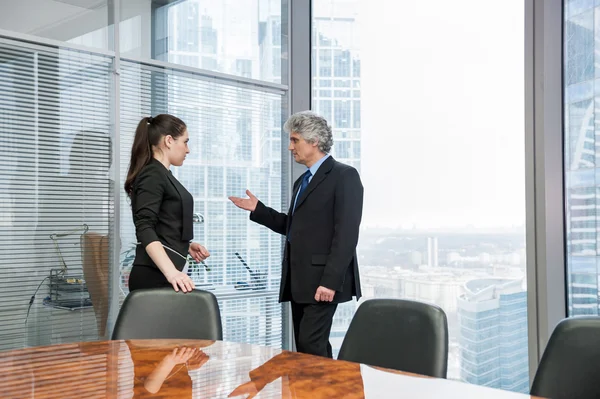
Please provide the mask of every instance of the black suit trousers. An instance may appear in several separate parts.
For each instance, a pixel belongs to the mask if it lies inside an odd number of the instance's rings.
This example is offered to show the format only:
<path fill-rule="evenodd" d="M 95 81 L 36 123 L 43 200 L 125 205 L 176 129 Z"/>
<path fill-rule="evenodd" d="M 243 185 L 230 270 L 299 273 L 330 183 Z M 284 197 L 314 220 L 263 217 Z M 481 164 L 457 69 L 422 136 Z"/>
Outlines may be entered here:
<path fill-rule="evenodd" d="M 298 352 L 325 357 L 332 358 L 332 348 L 329 339 L 333 318 L 337 307 L 337 303 L 321 302 L 313 304 L 301 304 L 291 300 L 291 306 L 296 346 Z"/>

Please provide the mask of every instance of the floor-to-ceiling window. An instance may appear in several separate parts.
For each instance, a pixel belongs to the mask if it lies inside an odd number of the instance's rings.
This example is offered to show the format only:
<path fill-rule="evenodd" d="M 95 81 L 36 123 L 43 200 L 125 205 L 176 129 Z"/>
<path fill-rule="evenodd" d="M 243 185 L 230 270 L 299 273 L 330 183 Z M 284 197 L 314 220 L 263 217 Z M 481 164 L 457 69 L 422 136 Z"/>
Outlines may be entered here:
<path fill-rule="evenodd" d="M 194 229 L 195 238 L 209 249 L 211 256 L 204 264 L 190 264 L 190 273 L 198 287 L 213 291 L 221 301 L 225 340 L 278 346 L 282 345 L 282 308 L 278 301 L 278 290 L 281 262 L 281 238 L 250 221 L 247 214 L 233 206 L 226 198 L 230 195 L 242 196 L 248 188 L 266 203 L 279 205 L 285 192 L 281 184 L 282 162 L 281 122 L 283 90 L 273 85 L 256 85 L 252 81 L 269 83 L 281 81 L 281 63 L 274 63 L 272 59 L 280 57 L 281 29 L 281 5 L 279 1 L 183 1 L 159 7 L 153 2 L 130 2 L 122 1 L 122 41 L 125 58 L 122 62 L 120 101 L 121 117 L 121 171 L 123 179 L 135 128 L 141 116 L 171 113 L 179 116 L 188 124 L 191 152 L 184 166 L 175 170 L 174 174 L 194 196 L 195 212 L 198 216 Z M 128 256 L 136 239 L 125 192 L 121 192 L 121 237 L 123 242 L 122 291 L 127 292 L 127 276 L 131 265 Z M 210 79 L 194 74 L 193 69 L 166 69 L 144 63 L 149 57 L 168 63 L 209 70 L 249 79 L 240 83 L 236 78 Z M 153 36 L 145 35 L 143 25 L 150 23 Z M 130 39 L 137 36 L 142 37 L 136 44 Z"/>
<path fill-rule="evenodd" d="M 522 2 L 491 3 L 474 0 L 395 3 L 381 0 L 312 0 L 312 109 L 329 119 L 334 133 L 333 157 L 358 169 L 366 191 L 358 254 L 364 298 L 404 298 L 434 303 L 442 307 L 448 316 L 450 333 L 449 378 L 515 391 L 527 392 L 529 380 L 527 334 L 527 313 L 525 229 L 524 71 L 524 10 Z M 358 302 L 339 306 L 330 338 L 337 352 Z"/>
<path fill-rule="evenodd" d="M 596 79 L 599 75 L 597 66 L 600 32 L 598 28 L 600 21 L 600 9 L 594 2 L 564 1 L 564 50 L 563 54 L 564 112 L 564 148 L 566 231 L 567 267 L 567 301 L 569 315 L 598 315 L 600 306 L 599 293 L 599 266 L 598 247 L 600 226 L 598 219 L 598 210 L 600 194 L 600 178 L 598 164 L 600 153 L 597 148 L 598 137 L 597 126 L 598 83 Z"/>

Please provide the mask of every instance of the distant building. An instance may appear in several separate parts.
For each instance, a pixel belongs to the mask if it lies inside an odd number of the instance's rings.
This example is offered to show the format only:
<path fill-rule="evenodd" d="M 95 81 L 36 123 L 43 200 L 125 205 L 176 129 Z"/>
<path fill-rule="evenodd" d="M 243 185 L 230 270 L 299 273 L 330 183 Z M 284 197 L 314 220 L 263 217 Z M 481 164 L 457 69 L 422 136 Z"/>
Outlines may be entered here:
<path fill-rule="evenodd" d="M 427 242 L 427 250 L 428 262 L 428 266 L 433 267 L 437 267 L 438 265 L 438 241 L 437 237 L 428 237 Z"/>
<path fill-rule="evenodd" d="M 522 279 L 485 278 L 472 280 L 465 284 L 465 293 L 458 298 L 458 314 L 460 329 L 459 341 L 461 366 L 461 380 L 475 384 L 519 392 L 528 392 L 529 386 L 527 320 L 527 295 Z"/>
<path fill-rule="evenodd" d="M 312 80 L 313 88 L 311 109 L 327 119 L 331 126 L 334 142 L 331 154 L 339 161 L 354 167 L 361 173 L 361 71 L 359 26 L 356 22 L 360 3 L 356 0 L 326 0 L 314 2 L 312 9 L 312 51 L 313 55 L 312 68 Z M 338 306 L 333 322 L 330 338 L 335 358 L 357 306 L 354 300 Z"/>
<path fill-rule="evenodd" d="M 570 267 L 568 270 L 568 303 L 569 315 L 573 316 L 586 315 L 593 315 L 597 316 L 599 312 L 598 300 L 599 296 L 597 259 L 595 257 L 577 256 L 572 256 L 570 262 Z"/>

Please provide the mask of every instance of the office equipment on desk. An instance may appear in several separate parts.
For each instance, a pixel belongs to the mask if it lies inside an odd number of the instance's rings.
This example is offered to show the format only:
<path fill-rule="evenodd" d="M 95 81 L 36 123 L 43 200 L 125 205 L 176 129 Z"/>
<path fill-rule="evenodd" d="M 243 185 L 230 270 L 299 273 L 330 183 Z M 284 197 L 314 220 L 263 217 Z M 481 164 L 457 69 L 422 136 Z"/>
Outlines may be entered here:
<path fill-rule="evenodd" d="M 50 269 L 49 295 L 44 301 L 44 305 L 67 310 L 74 310 L 92 307 L 91 299 L 83 275 L 83 270 L 73 273 L 75 270 L 69 270 L 62 254 L 58 239 L 71 236 L 79 233 L 81 243 L 83 237 L 89 230 L 89 226 L 84 223 L 81 227 L 61 233 L 50 234 L 50 238 L 53 242 L 56 252 L 61 263 L 61 269 Z"/>
<path fill-rule="evenodd" d="M 64 273 L 62 269 L 51 269 L 49 283 L 49 295 L 44 301 L 44 305 L 53 307 L 58 309 L 69 310 L 78 310 L 92 307 L 92 303 L 83 274 L 76 273 L 72 274 Z"/>
<path fill-rule="evenodd" d="M 238 252 L 235 252 L 236 257 L 237 257 L 247 270 L 249 272 L 251 279 L 251 283 L 243 282 L 237 282 L 234 287 L 239 290 L 249 290 L 247 289 L 256 290 L 261 290 L 267 288 L 267 273 L 253 271 L 247 264 Z"/>
<path fill-rule="evenodd" d="M 211 283 L 198 283 L 194 282 L 195 288 L 195 289 L 200 290 L 208 290 L 213 291 L 215 290 L 215 286 Z"/>
<path fill-rule="evenodd" d="M 203 214 L 199 213 L 194 213 L 193 216 L 193 224 L 200 224 L 204 223 L 204 218 Z"/>
<path fill-rule="evenodd" d="M 215 288 L 213 284 L 208 282 L 197 282 L 203 279 L 202 271 L 200 270 L 199 263 L 203 263 L 206 272 L 210 272 L 210 268 L 203 262 L 205 261 L 198 262 L 193 259 L 189 259 L 187 262 L 187 275 L 194 281 L 195 289 L 206 290 L 214 290 Z"/>
<path fill-rule="evenodd" d="M 25 319 L 25 324 L 27 323 L 32 305 L 38 292 L 44 283 L 49 279 L 49 291 L 42 303 L 46 306 L 53 307 L 58 309 L 73 310 L 88 308 L 92 306 L 82 270 L 81 273 L 74 273 L 73 269 L 69 270 L 59 245 L 59 239 L 79 233 L 80 239 L 89 231 L 89 226 L 84 223 L 80 227 L 66 232 L 49 234 L 49 237 L 52 241 L 58 258 L 60 262 L 60 269 L 54 268 L 50 270 L 50 274 L 43 278 L 32 295 L 29 301 L 27 313 Z"/>
<path fill-rule="evenodd" d="M 193 224 L 203 224 L 205 220 L 204 215 L 200 213 L 194 213 L 193 216 Z M 199 262 L 197 262 L 194 260 L 188 262 L 189 265 L 193 265 L 194 263 L 198 263 L 202 264 L 207 272 L 211 271 L 211 270 L 207 264 L 203 260 Z M 212 286 L 211 284 L 207 284 L 207 285 Z"/>
<path fill-rule="evenodd" d="M 65 274 L 67 270 L 67 266 L 59 246 L 58 239 L 70 236 L 76 233 L 81 231 L 80 237 L 87 233 L 89 229 L 88 225 L 84 223 L 81 227 L 66 232 L 60 233 L 54 233 L 49 236 L 52 241 L 54 245 L 55 250 L 58 256 L 61 263 L 61 273 Z"/>

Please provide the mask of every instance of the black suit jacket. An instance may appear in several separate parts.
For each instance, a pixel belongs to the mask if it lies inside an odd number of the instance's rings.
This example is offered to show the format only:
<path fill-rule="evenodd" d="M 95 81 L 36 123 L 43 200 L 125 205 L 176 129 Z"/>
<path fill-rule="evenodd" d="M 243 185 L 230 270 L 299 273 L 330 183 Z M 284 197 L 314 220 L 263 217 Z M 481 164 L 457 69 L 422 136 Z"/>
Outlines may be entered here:
<path fill-rule="evenodd" d="M 136 234 L 139 244 L 136 249 L 136 256 L 133 264 L 157 267 L 145 250 L 146 246 L 152 242 L 157 241 L 187 257 L 190 242 L 193 238 L 193 197 L 161 162 L 153 158 L 149 164 L 144 167 L 134 181 L 131 201 L 133 218 L 136 229 Z M 185 265 L 185 259 L 177 255 L 168 249 L 164 249 L 176 268 L 181 271 Z"/>
<path fill-rule="evenodd" d="M 356 251 L 363 206 L 363 187 L 357 170 L 350 166 L 340 163 L 329 157 L 320 167 L 298 200 L 295 211 L 292 216 L 293 203 L 301 183 L 302 176 L 295 182 L 292 199 L 288 214 L 280 213 L 260 202 L 250 216 L 251 220 L 265 226 L 278 233 L 289 236 L 290 241 L 285 246 L 280 291 L 280 302 L 292 300 L 298 303 L 316 303 L 314 296 L 318 287 L 323 286 L 336 291 L 333 303 L 339 303 L 351 300 L 353 295 L 360 299 L 361 291 Z"/>

